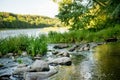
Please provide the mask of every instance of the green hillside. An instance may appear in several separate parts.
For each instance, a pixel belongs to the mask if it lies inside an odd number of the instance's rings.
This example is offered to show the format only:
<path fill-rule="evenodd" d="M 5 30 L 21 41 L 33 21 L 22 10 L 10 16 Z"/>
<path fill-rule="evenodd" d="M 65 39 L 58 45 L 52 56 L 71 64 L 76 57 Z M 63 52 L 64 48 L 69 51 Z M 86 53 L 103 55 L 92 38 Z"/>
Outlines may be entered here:
<path fill-rule="evenodd" d="M 57 25 L 58 27 L 57 23 L 60 21 L 58 19 L 46 17 L 45 16 L 31 15 L 22 15 L 16 14 L 5 12 L 0 12 L 0 28 L 4 29 L 5 28 L 38 28 L 49 27 Z"/>

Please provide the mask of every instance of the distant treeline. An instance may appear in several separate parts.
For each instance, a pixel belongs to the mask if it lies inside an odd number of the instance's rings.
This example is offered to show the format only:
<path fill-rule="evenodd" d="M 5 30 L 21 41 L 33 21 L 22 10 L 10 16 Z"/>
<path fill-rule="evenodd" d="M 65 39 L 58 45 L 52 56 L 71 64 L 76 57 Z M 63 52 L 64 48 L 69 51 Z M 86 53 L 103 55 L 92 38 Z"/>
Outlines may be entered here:
<path fill-rule="evenodd" d="M 57 25 L 55 24 L 59 22 L 59 20 L 58 19 L 46 17 L 44 16 L 30 15 L 21 15 L 5 12 L 0 12 L 0 28 L 4 28 L 2 29 L 7 28 L 40 28 L 52 26 Z"/>

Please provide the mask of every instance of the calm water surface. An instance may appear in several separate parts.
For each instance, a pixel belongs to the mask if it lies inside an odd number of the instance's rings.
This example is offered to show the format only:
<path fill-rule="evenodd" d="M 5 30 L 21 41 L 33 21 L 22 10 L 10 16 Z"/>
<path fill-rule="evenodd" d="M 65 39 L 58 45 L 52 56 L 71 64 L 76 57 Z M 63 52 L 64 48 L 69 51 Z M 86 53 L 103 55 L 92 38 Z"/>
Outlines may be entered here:
<path fill-rule="evenodd" d="M 61 32 L 66 32 L 69 30 L 66 28 L 62 28 L 56 27 L 58 28 L 54 27 L 56 28 L 52 27 L 49 27 L 51 28 L 43 28 L 29 29 L 23 29 L 9 30 L 1 30 L 0 33 L 0 38 L 12 37 L 17 36 L 22 34 L 23 35 L 33 36 L 36 37 L 40 35 L 41 34 L 48 34 L 49 31 L 55 31 L 63 33 Z"/>
<path fill-rule="evenodd" d="M 82 57 L 84 56 L 78 55 L 73 55 L 72 58 L 73 63 L 72 66 L 61 66 L 60 65 L 59 70 L 58 74 L 57 74 L 50 78 L 50 80 L 120 80 L 120 43 L 108 43 L 110 44 L 105 44 L 97 47 L 94 51 L 82 52 L 82 54 L 86 54 L 86 56 Z"/>

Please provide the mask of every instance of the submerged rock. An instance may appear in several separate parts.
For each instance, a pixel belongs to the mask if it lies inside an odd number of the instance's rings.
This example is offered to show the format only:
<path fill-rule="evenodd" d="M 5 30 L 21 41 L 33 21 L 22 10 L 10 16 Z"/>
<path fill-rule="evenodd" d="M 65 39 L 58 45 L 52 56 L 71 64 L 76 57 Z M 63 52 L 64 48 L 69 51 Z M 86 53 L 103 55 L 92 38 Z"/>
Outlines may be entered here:
<path fill-rule="evenodd" d="M 70 58 L 68 57 L 59 57 L 61 58 L 57 58 L 50 61 L 47 63 L 51 64 L 64 65 L 68 65 L 68 66 L 72 64 L 72 62 Z"/>

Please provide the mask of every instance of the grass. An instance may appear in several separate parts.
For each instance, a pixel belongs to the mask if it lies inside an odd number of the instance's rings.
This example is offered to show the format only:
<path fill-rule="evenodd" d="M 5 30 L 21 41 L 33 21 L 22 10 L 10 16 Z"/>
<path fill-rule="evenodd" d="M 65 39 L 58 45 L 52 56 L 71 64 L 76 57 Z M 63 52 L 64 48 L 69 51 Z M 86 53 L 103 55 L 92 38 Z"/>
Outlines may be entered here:
<path fill-rule="evenodd" d="M 24 51 L 27 51 L 28 54 L 32 56 L 34 56 L 38 54 L 44 55 L 42 54 L 46 53 L 47 49 L 47 46 L 46 39 L 42 39 L 46 37 L 43 35 L 37 38 L 25 36 L 26 35 L 19 35 L 21 36 L 14 37 L 10 37 L 5 39 L 1 39 L 0 42 L 0 54 L 5 55 L 3 54 L 10 53 L 16 53 L 21 54 L 23 50 Z"/>
<path fill-rule="evenodd" d="M 67 33 L 62 33 L 64 34 L 55 32 L 51 32 L 48 34 L 49 42 L 52 43 L 74 43 L 78 42 L 76 43 L 84 42 L 82 43 L 87 42 L 97 42 L 104 41 L 109 38 L 114 38 L 115 37 L 119 39 L 120 39 L 120 25 L 116 25 L 115 27 L 111 27 L 101 30 L 97 32 L 86 30 L 77 30 L 71 31 Z"/>
<path fill-rule="evenodd" d="M 48 33 L 48 36 L 42 35 L 41 35 L 38 37 L 37 38 L 33 37 L 29 37 L 25 35 L 21 35 L 16 37 L 11 37 L 3 39 L 0 39 L 0 55 L 3 55 L 9 53 L 16 53 L 20 54 L 23 51 L 27 51 L 28 54 L 32 56 L 34 56 L 38 54 L 44 55 L 47 51 L 47 44 L 50 43 L 79 43 L 94 42 L 98 42 L 105 41 L 106 39 L 114 37 L 120 39 L 120 25 L 116 25 L 115 27 L 110 27 L 96 32 L 88 30 L 76 30 L 63 33 L 51 32 Z"/>
<path fill-rule="evenodd" d="M 44 55 L 46 53 L 47 49 L 47 39 L 45 38 L 48 38 L 44 35 L 42 35 L 36 38 L 32 38 L 34 37 L 30 38 L 30 42 L 27 48 L 27 52 L 31 55 L 34 56 L 38 54 Z"/>

